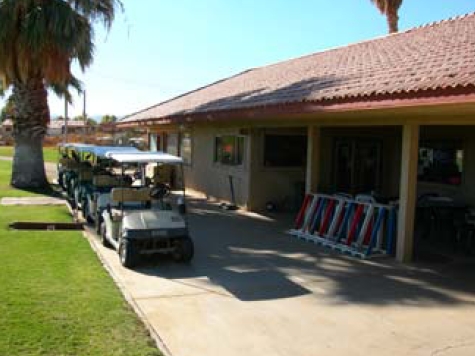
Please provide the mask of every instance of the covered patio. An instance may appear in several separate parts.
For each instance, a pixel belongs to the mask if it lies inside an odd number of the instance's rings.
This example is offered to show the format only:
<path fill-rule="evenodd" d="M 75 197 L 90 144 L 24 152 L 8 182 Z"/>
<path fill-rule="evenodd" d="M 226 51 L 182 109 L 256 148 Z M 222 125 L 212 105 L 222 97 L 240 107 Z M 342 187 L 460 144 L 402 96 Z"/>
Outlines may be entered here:
<path fill-rule="evenodd" d="M 415 109 L 393 109 L 390 114 L 377 125 L 374 120 L 357 120 L 336 125 L 337 120 L 332 120 L 332 124 L 309 125 L 307 129 L 306 193 L 322 192 L 333 194 L 347 194 L 354 197 L 362 194 L 373 196 L 376 202 L 385 203 L 394 202 L 398 207 L 396 259 L 405 262 L 413 260 L 415 237 L 441 239 L 443 234 L 452 246 L 444 244 L 445 248 L 462 249 L 464 253 L 473 253 L 474 225 L 471 215 L 471 209 L 475 204 L 475 190 L 472 183 L 475 179 L 475 126 L 471 122 L 475 106 L 469 105 L 458 107 L 448 105 L 433 107 L 428 106 Z M 365 116 L 370 117 L 377 113 L 368 112 Z"/>

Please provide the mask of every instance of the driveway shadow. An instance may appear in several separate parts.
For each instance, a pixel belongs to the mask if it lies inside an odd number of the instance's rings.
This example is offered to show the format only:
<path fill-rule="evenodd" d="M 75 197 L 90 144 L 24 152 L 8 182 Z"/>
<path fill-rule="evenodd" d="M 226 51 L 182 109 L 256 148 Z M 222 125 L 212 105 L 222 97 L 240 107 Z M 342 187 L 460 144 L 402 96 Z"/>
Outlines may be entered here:
<path fill-rule="evenodd" d="M 429 307 L 452 304 L 475 304 L 475 261 L 467 261 L 463 263 L 401 265 L 389 257 L 365 261 L 342 255 L 311 244 L 294 239 L 284 232 L 291 226 L 292 217 L 288 215 L 261 217 L 220 210 L 216 205 L 197 200 L 190 203 L 190 228 L 195 244 L 195 257 L 190 265 L 176 264 L 165 258 L 139 267 L 138 272 L 180 282 L 193 284 L 192 280 L 205 278 L 214 286 L 223 288 L 241 301 L 266 300 L 311 295 L 322 298 L 315 290 L 324 290 L 327 303 L 354 303 L 378 305 L 396 304 Z"/>

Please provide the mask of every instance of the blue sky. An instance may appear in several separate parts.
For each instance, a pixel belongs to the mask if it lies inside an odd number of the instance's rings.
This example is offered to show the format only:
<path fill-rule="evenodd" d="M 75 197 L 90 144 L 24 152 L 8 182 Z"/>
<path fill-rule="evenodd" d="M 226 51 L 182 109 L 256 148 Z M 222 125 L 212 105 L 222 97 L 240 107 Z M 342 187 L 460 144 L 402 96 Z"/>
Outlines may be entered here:
<path fill-rule="evenodd" d="M 142 109 L 174 96 L 247 69 L 351 43 L 386 35 L 387 31 L 386 20 L 368 0 L 153 0 L 124 0 L 125 12 L 118 17 L 108 35 L 98 26 L 96 32 L 96 53 L 93 65 L 83 74 L 76 68 L 75 73 L 83 80 L 87 93 L 88 115 L 116 114 L 120 116 Z M 404 0 L 400 13 L 400 30 L 475 11 L 475 0 Z M 53 115 L 63 114 L 64 103 L 50 93 L 50 108 Z M 75 106 L 70 108 L 70 116 L 82 113 L 82 99 L 75 98 Z"/>

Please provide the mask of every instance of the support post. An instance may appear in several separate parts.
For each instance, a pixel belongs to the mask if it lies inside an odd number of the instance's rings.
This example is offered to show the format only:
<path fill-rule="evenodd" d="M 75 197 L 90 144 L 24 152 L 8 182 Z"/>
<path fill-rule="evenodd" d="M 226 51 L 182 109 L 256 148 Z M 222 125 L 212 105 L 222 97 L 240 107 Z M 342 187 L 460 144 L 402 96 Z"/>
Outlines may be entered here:
<path fill-rule="evenodd" d="M 400 200 L 399 210 L 396 255 L 397 260 L 401 262 L 410 262 L 413 257 L 414 235 L 414 227 L 416 203 L 417 175 L 419 142 L 419 125 L 411 124 L 407 124 L 403 126 L 401 167 L 400 188 Z"/>
<path fill-rule="evenodd" d="M 318 188 L 320 171 L 320 141 L 321 131 L 319 126 L 312 126 L 312 125 L 308 127 L 307 136 L 307 151 L 306 174 L 306 193 L 316 193 Z"/>

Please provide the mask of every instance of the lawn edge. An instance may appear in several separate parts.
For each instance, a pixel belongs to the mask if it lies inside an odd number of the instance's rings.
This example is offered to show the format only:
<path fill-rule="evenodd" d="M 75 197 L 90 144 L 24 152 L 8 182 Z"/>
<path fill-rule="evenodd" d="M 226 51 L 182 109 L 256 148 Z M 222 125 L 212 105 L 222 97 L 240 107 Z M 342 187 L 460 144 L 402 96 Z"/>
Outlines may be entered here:
<path fill-rule="evenodd" d="M 119 277 L 114 273 L 113 269 L 102 255 L 99 249 L 97 237 L 95 235 L 90 229 L 86 227 L 83 233 L 84 236 L 88 241 L 92 249 L 95 253 L 104 268 L 108 273 L 120 291 L 127 302 L 144 325 L 160 351 L 165 356 L 173 356 L 170 350 L 148 319 L 146 315 L 121 281 Z"/>

